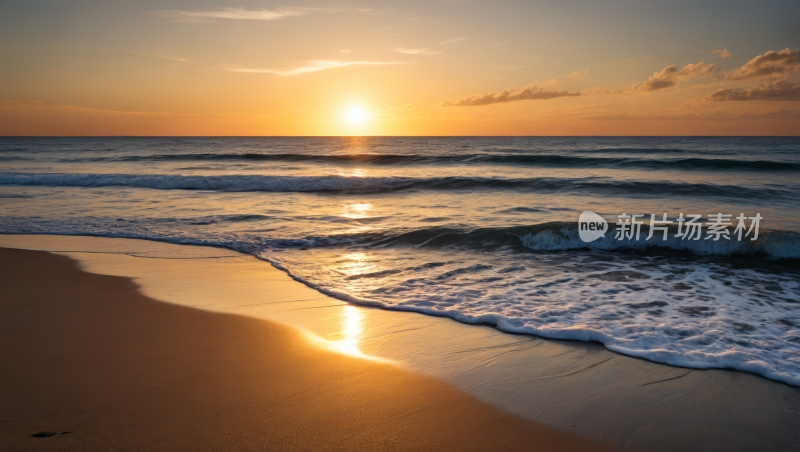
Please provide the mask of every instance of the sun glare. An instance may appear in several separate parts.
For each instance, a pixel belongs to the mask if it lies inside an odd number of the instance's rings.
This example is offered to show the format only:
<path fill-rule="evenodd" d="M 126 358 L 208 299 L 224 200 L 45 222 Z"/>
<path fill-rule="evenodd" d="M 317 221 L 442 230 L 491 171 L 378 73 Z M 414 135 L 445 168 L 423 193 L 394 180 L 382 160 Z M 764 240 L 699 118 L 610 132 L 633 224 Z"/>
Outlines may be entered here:
<path fill-rule="evenodd" d="M 354 108 L 347 112 L 347 116 L 348 120 L 352 123 L 359 123 L 363 120 L 364 116 L 363 112 L 360 109 Z"/>

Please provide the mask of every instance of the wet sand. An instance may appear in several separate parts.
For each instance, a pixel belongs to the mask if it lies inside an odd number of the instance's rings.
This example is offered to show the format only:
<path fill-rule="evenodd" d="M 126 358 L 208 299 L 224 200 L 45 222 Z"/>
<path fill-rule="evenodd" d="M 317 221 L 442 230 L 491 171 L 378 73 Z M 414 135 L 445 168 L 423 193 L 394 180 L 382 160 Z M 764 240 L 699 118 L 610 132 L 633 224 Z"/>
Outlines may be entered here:
<path fill-rule="evenodd" d="M 209 312 L 161 302 L 141 294 L 132 279 L 86 273 L 70 258 L 39 251 L 0 249 L 0 271 L 3 295 L 0 304 L 0 450 L 384 450 L 611 450 L 606 446 L 507 414 L 433 379 L 414 374 L 394 365 L 337 352 L 311 336 L 284 325 L 244 316 Z M 59 433 L 49 437 L 31 437 L 38 432 Z"/>

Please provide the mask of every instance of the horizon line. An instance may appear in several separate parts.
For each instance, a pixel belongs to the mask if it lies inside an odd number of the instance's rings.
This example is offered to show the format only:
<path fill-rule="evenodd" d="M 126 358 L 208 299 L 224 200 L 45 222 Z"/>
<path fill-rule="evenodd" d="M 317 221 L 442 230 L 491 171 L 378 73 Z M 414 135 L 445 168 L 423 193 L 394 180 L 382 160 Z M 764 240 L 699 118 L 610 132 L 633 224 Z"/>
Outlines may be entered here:
<path fill-rule="evenodd" d="M 718 135 L 0 135 L 0 138 L 505 138 L 638 138 L 674 138 L 678 137 L 707 138 L 734 137 L 743 138 L 751 137 L 756 138 L 800 138 L 800 134 L 796 135 L 727 135 L 722 134 Z"/>

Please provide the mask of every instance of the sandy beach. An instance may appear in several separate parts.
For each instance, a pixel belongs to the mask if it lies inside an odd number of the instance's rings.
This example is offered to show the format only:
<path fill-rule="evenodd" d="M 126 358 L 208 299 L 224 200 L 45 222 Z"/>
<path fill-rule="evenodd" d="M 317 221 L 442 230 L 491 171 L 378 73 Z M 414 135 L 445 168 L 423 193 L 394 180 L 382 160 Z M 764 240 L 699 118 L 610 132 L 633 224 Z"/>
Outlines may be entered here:
<path fill-rule="evenodd" d="M 2 278 L 4 291 L 0 329 L 3 344 L 1 426 L 3 450 L 518 450 L 611 450 L 606 446 L 551 429 L 499 411 L 432 379 L 415 375 L 396 366 L 325 350 L 294 329 L 262 320 L 208 312 L 163 303 L 142 295 L 130 279 L 81 272 L 75 260 L 43 252 L 2 249 Z M 58 433 L 49 437 L 31 437 L 40 432 Z"/>

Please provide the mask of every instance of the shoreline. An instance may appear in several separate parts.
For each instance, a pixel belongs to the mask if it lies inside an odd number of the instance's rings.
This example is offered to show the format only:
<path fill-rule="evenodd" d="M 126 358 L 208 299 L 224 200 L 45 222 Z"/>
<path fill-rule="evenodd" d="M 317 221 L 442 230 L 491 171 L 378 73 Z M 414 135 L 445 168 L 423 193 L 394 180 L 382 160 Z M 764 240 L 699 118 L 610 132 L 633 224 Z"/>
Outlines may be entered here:
<path fill-rule="evenodd" d="M 204 312 L 164 303 L 142 296 L 131 279 L 82 272 L 76 261 L 55 254 L 26 250 L 0 249 L 5 290 L 1 332 L 4 344 L 13 344 L 2 353 L 3 368 L 2 441 L 5 450 L 140 450 L 147 448 L 167 450 L 492 450 L 524 450 L 544 446 L 544 450 L 612 450 L 608 447 L 495 410 L 434 380 L 398 368 L 321 349 L 289 327 L 236 315 Z"/>
<path fill-rule="evenodd" d="M 133 278 L 146 296 L 162 301 L 217 312 L 235 313 L 286 324 L 306 331 L 342 354 L 360 357 L 373 356 L 394 362 L 414 372 L 434 377 L 489 404 L 537 423 L 611 443 L 620 448 L 632 450 L 671 450 L 679 447 L 688 450 L 786 450 L 798 440 L 796 433 L 786 435 L 800 420 L 791 408 L 800 406 L 800 389 L 750 374 L 724 370 L 696 370 L 674 367 L 616 354 L 599 344 L 549 340 L 533 336 L 504 333 L 491 327 L 462 324 L 448 318 L 350 305 L 308 288 L 266 262 L 222 248 L 169 244 L 151 241 L 72 236 L 30 236 L 0 235 L 0 246 L 71 251 L 62 253 L 80 261 L 82 268 L 89 272 Z M 266 293 L 275 303 L 262 303 Z"/>

